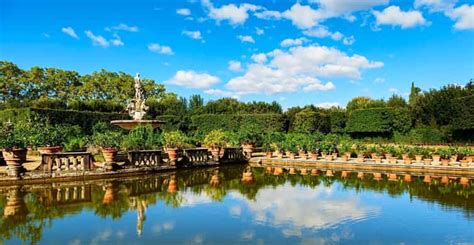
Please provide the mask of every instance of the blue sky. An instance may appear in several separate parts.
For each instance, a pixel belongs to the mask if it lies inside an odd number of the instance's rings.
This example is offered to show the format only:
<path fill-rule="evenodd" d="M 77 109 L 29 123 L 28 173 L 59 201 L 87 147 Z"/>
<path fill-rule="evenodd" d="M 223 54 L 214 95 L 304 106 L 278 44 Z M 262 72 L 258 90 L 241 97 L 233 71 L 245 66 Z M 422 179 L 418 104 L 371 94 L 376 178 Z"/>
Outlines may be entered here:
<path fill-rule="evenodd" d="M 14 62 L 25 70 L 33 66 L 52 67 L 76 70 L 82 74 L 105 69 L 133 74 L 137 72 L 166 85 L 167 90 L 186 96 L 198 93 L 208 100 L 228 96 L 236 97 L 244 101 L 260 100 L 269 101 L 276 100 L 285 107 L 308 104 L 344 106 L 354 96 L 370 96 L 374 98 L 387 98 L 394 93 L 406 96 L 412 81 L 425 90 L 451 83 L 466 84 L 474 75 L 474 5 L 472 1 L 440 0 L 426 0 L 402 1 L 376 0 L 238 1 L 195 0 L 191 1 L 119 1 L 0 0 L 0 59 Z"/>

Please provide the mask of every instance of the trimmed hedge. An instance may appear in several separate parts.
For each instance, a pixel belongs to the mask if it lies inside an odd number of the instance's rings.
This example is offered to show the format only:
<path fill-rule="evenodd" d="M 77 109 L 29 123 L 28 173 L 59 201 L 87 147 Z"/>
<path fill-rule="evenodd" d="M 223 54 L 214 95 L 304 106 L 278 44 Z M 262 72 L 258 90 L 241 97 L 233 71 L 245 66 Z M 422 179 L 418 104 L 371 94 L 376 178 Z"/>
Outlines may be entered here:
<path fill-rule="evenodd" d="M 339 111 L 335 111 L 330 113 L 330 129 L 331 133 L 335 133 L 340 134 L 345 132 L 346 123 L 347 121 L 347 117 L 346 112 Z"/>
<path fill-rule="evenodd" d="M 303 110 L 295 115 L 295 118 L 292 125 L 291 131 L 296 132 L 303 133 L 307 133 L 311 134 L 317 132 L 325 133 L 329 133 L 330 129 L 330 120 L 329 116 L 323 113 L 307 110 Z"/>
<path fill-rule="evenodd" d="M 67 124 L 80 126 L 85 133 L 90 134 L 93 126 L 99 121 L 108 122 L 112 120 L 117 120 L 130 119 L 129 115 L 122 113 L 91 112 L 87 111 L 64 110 L 54 109 L 32 108 L 20 108 L 18 109 L 9 109 L 0 111 L 0 122 L 4 122 L 9 120 L 14 121 L 34 119 L 36 115 L 40 118 L 47 118 L 52 124 Z"/>
<path fill-rule="evenodd" d="M 190 119 L 189 117 L 185 117 L 172 115 L 161 115 L 156 117 L 157 120 L 161 120 L 166 122 L 164 124 L 160 126 L 160 130 L 161 129 L 165 131 L 171 131 L 180 130 L 185 132 L 189 131 L 190 123 L 191 125 Z"/>
<path fill-rule="evenodd" d="M 374 135 L 390 135 L 394 132 L 400 132 L 405 133 L 409 131 L 412 125 L 408 110 L 403 108 L 372 108 L 368 109 L 361 109 L 352 111 L 348 119 L 346 130 L 346 132 L 353 134 Z"/>
<path fill-rule="evenodd" d="M 217 129 L 221 129 L 225 131 L 237 131 L 241 127 L 250 124 L 255 124 L 262 128 L 265 132 L 281 132 L 286 131 L 287 125 L 287 120 L 285 116 L 281 114 L 202 114 L 200 115 L 196 115 L 191 117 L 192 126 L 197 132 L 202 133 L 207 133 L 213 130 Z"/>
<path fill-rule="evenodd" d="M 455 114 L 453 119 L 452 128 L 456 130 L 470 130 L 474 129 L 474 95 L 470 96 L 468 96 L 456 99 L 454 103 L 455 105 L 456 103 L 456 111 L 452 114 Z"/>

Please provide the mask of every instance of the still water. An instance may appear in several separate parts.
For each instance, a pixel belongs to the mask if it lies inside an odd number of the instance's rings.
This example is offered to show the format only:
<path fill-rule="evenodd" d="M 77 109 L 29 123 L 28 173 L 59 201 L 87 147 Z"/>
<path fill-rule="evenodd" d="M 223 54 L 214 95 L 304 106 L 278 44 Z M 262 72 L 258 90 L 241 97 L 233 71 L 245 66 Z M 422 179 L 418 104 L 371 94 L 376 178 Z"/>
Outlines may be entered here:
<path fill-rule="evenodd" d="M 469 185 L 460 184 L 459 178 L 394 175 L 390 176 L 367 173 L 327 171 L 301 173 L 277 172 L 269 169 L 240 166 L 224 166 L 226 167 L 187 170 L 113 180 L 0 187 L 0 210 L 3 215 L 0 221 L 0 243 L 12 244 L 27 243 L 52 244 L 102 244 L 193 243 L 218 244 L 238 243 L 265 244 L 297 243 L 310 244 L 370 243 L 379 244 L 414 244 L 474 243 L 474 190 L 471 179 Z"/>

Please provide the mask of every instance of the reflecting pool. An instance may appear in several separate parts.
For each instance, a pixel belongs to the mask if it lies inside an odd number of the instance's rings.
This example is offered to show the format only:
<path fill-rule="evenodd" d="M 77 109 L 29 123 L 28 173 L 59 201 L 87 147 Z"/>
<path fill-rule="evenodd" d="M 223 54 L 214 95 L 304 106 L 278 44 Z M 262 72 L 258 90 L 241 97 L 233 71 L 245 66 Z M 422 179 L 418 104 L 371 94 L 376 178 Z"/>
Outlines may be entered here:
<path fill-rule="evenodd" d="M 114 180 L 101 180 L 18 186 L 0 187 L 0 243 L 12 244 L 36 242 L 42 244 L 95 244 L 112 243 L 117 244 L 166 243 L 246 243 L 271 244 L 280 243 L 335 244 L 346 243 L 407 244 L 474 243 L 474 195 L 473 180 L 459 177 L 340 171 L 324 169 L 304 170 L 269 168 L 252 168 L 243 165 L 185 170 Z"/>

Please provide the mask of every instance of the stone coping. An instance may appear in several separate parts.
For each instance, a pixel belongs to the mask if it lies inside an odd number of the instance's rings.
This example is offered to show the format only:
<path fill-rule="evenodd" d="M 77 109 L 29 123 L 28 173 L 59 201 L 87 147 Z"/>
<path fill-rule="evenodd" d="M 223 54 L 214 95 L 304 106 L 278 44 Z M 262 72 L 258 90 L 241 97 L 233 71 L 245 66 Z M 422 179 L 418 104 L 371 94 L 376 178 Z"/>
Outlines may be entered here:
<path fill-rule="evenodd" d="M 397 164 L 388 163 L 384 161 L 381 163 L 376 163 L 373 160 L 369 159 L 363 162 L 358 162 L 356 158 L 352 158 L 347 161 L 343 161 L 339 158 L 332 161 L 328 161 L 324 159 L 313 160 L 311 159 L 303 160 L 305 159 L 294 159 L 284 158 L 280 159 L 276 157 L 269 158 L 265 157 L 253 157 L 249 160 L 250 166 L 276 166 L 285 168 L 290 167 L 305 167 L 309 168 L 313 167 L 318 168 L 330 168 L 340 170 L 367 170 L 374 171 L 407 172 L 427 173 L 438 174 L 445 174 L 467 176 L 474 178 L 474 163 L 471 163 L 468 167 L 452 166 L 430 165 L 425 165 L 421 163 L 404 164 L 402 160 L 399 160 Z"/>

